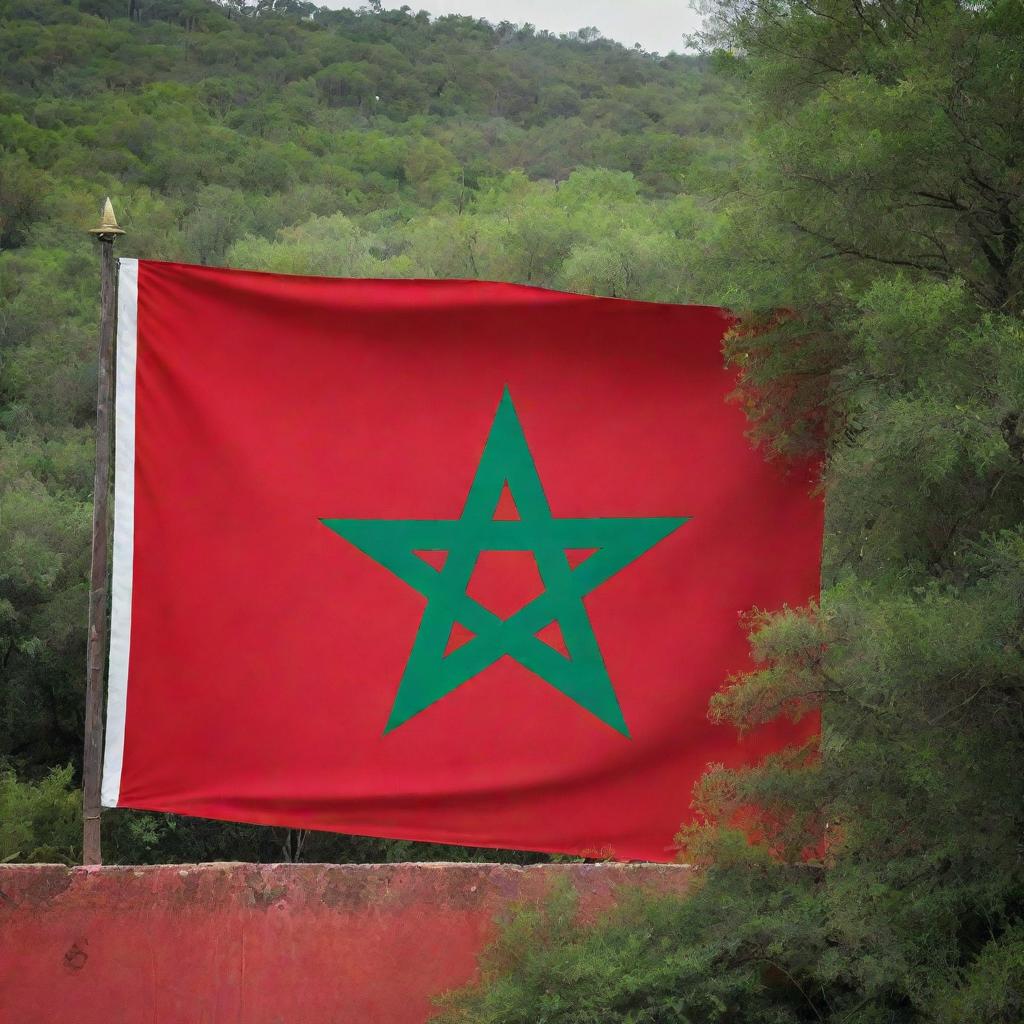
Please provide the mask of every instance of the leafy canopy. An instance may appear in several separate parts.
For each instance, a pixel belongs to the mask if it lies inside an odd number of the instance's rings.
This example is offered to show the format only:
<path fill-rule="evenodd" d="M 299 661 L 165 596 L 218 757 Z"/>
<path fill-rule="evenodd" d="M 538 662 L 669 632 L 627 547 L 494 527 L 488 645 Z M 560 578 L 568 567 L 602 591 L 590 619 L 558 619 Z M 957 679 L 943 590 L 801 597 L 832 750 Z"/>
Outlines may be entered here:
<path fill-rule="evenodd" d="M 913 1022 L 1012 1024 L 1024 1016 L 1024 394 L 1021 175 L 1024 146 L 1024 7 L 1004 0 L 713 0 L 708 40 L 753 101 L 746 157 L 728 174 L 706 236 L 701 274 L 720 274 L 728 302 L 750 311 L 727 345 L 756 437 L 771 456 L 820 451 L 827 504 L 825 567 L 820 606 L 751 615 L 752 648 L 762 668 L 732 680 L 712 702 L 711 715 L 726 727 L 751 730 L 780 715 L 822 714 L 820 746 L 785 752 L 746 772 L 711 766 L 693 796 L 703 820 L 680 834 L 681 856 L 699 869 L 693 893 L 683 901 L 631 904 L 596 928 L 581 927 L 563 902 L 523 915 L 488 954 L 481 983 L 451 998 L 440 1018 L 447 1022 L 742 1022 L 746 1024 L 909 1024 Z"/>

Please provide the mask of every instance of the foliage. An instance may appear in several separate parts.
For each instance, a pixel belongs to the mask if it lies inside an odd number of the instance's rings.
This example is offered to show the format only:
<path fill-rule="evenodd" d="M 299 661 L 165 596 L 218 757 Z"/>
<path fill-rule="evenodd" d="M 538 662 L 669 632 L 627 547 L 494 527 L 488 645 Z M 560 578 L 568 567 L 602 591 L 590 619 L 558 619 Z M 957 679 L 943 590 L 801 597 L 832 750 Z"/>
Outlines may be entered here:
<path fill-rule="evenodd" d="M 53 768 L 39 783 L 19 782 L 12 770 L 0 768 L 0 863 L 19 861 L 40 861 L 74 863 L 80 850 L 81 820 L 81 796 L 71 785 L 73 768 L 69 765 L 62 768 Z"/>
<path fill-rule="evenodd" d="M 706 57 L 648 55 L 600 39 L 591 31 L 561 37 L 528 27 L 383 9 L 331 10 L 295 0 L 219 4 L 203 0 L 0 0 L 0 511 L 0 756 L 28 787 L 61 764 L 80 765 L 92 473 L 98 266 L 87 235 L 104 194 L 111 194 L 128 236 L 117 244 L 122 254 L 330 275 L 489 277 L 612 294 L 665 299 L 700 298 L 702 285 L 691 268 L 694 240 L 710 223 L 707 204 L 682 192 L 683 184 L 727 167 L 742 106 L 733 85 L 710 73 Z M 113 861 L 309 858 L 351 860 L 496 856 L 475 852 L 125 812 L 105 820 L 106 858 Z"/>
<path fill-rule="evenodd" d="M 822 714 L 819 748 L 787 751 L 743 772 L 712 766 L 693 794 L 700 819 L 679 835 L 681 855 L 697 868 L 696 890 L 687 899 L 627 907 L 592 930 L 557 908 L 520 920 L 489 954 L 482 983 L 452 997 L 440 1019 L 449 1022 L 742 1022 L 749 1024 L 1011 1023 L 1024 1019 L 1024 517 L 1024 357 L 1021 162 L 1024 157 L 1024 11 L 1018 2 L 939 0 L 713 0 L 709 39 L 755 101 L 747 161 L 733 168 L 707 235 L 703 272 L 728 276 L 728 301 L 750 312 L 728 343 L 755 438 L 774 456 L 818 454 L 829 508 L 820 605 L 751 615 L 752 649 L 761 668 L 730 681 L 712 703 L 711 716 L 725 727 L 749 731 L 779 715 Z"/>

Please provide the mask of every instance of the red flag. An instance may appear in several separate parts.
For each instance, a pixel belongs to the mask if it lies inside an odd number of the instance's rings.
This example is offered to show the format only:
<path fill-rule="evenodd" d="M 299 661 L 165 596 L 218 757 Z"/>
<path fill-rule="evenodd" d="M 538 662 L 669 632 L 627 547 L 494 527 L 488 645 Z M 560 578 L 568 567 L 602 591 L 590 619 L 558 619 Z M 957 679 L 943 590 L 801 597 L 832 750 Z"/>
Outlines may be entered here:
<path fill-rule="evenodd" d="M 387 837 L 652 860 L 671 860 L 673 835 L 687 816 L 692 785 L 710 761 L 737 765 L 807 734 L 814 724 L 770 726 L 744 739 L 706 719 L 708 698 L 749 660 L 740 612 L 805 602 L 817 594 L 822 516 L 807 470 L 788 471 L 751 450 L 719 348 L 728 320 L 722 310 L 587 297 L 506 284 L 457 281 L 379 281 L 304 278 L 124 260 L 120 272 L 117 370 L 115 528 L 109 699 L 103 804 Z"/>

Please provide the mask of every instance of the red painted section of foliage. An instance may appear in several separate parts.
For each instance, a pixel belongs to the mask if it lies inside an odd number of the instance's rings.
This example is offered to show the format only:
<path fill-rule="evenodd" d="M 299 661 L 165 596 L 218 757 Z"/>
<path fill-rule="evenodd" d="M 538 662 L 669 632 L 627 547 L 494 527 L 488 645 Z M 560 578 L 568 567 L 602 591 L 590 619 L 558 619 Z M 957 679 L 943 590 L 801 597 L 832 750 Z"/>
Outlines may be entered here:
<path fill-rule="evenodd" d="M 164 1024 L 417 1024 L 430 1017 L 433 995 L 472 979 L 478 952 L 494 933 L 496 916 L 516 901 L 541 899 L 557 878 L 567 878 L 581 895 L 581 913 L 589 917 L 612 904 L 622 886 L 640 885 L 660 892 L 681 892 L 688 882 L 686 868 L 661 865 L 545 865 L 525 868 L 501 865 L 213 865 L 71 869 L 58 866 L 0 866 L 0 1024 L 137 1024 L 142 1021 Z"/>

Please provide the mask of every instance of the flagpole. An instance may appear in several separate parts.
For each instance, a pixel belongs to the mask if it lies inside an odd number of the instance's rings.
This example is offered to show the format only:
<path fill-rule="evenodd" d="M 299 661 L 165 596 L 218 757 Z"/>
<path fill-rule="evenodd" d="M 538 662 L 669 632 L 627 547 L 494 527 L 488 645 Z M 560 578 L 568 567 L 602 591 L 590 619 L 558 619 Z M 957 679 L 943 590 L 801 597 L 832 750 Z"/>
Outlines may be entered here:
<path fill-rule="evenodd" d="M 110 482 L 112 380 L 112 358 L 116 321 L 116 267 L 113 249 L 116 238 L 125 232 L 118 226 L 109 197 L 105 201 L 100 224 L 89 231 L 98 239 L 100 254 L 100 328 L 99 332 L 95 442 L 94 496 L 88 626 L 87 668 L 84 729 L 83 788 L 83 864 L 102 864 L 100 817 L 101 764 L 103 740 L 103 719 L 102 714 L 107 638 L 109 539 L 108 501 Z"/>

